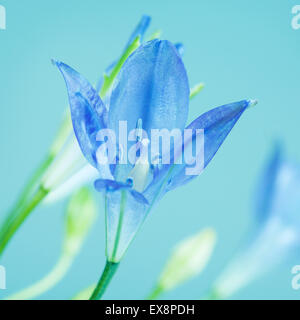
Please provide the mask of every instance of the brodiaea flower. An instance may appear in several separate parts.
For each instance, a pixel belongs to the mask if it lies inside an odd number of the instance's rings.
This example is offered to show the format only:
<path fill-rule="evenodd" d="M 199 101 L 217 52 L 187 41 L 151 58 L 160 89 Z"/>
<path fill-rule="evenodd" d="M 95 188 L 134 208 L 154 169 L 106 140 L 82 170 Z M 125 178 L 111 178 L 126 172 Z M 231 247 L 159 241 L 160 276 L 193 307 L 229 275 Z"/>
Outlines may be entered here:
<path fill-rule="evenodd" d="M 122 151 L 125 147 L 119 137 L 118 132 L 120 122 L 126 122 L 128 132 L 135 129 L 142 129 L 150 136 L 153 129 L 166 129 L 171 130 L 175 128 L 182 132 L 185 128 L 188 115 L 190 88 L 186 71 L 181 58 L 175 46 L 168 41 L 154 40 L 144 43 L 127 59 L 115 81 L 111 94 L 105 105 L 89 82 L 73 69 L 62 62 L 55 62 L 62 73 L 66 82 L 68 91 L 74 130 L 83 154 L 92 166 L 99 170 L 99 178 L 95 183 L 95 188 L 105 194 L 107 246 L 107 258 L 109 262 L 118 263 L 153 206 L 165 193 L 191 180 L 196 176 L 185 174 L 189 164 L 177 164 L 174 155 L 169 164 L 154 164 L 146 159 L 138 159 L 135 164 L 128 163 L 123 164 L 122 155 L 118 154 L 113 165 L 99 163 L 98 150 L 104 142 L 97 141 L 97 133 L 103 129 L 109 129 L 116 133 L 118 149 Z M 188 139 L 184 139 L 183 144 L 174 154 L 181 154 L 184 149 L 192 148 L 203 155 L 203 167 L 206 167 L 230 131 L 244 111 L 256 101 L 244 100 L 216 108 L 204 114 L 191 123 L 187 128 L 192 130 L 192 134 Z M 204 131 L 204 150 L 196 148 L 198 133 Z M 147 147 L 149 140 L 141 138 L 140 143 L 140 149 Z M 158 153 L 158 159 L 162 158 L 164 154 Z"/>

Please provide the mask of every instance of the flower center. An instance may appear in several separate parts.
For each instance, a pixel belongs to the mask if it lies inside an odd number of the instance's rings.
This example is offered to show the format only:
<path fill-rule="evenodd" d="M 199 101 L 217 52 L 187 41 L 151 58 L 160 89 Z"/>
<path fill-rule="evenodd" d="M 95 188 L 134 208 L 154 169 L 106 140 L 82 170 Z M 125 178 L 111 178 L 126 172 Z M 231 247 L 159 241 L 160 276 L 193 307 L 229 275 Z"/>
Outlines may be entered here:
<path fill-rule="evenodd" d="M 134 167 L 131 171 L 128 176 L 128 179 L 132 181 L 133 187 L 135 190 L 141 193 L 143 192 L 145 188 L 147 183 L 150 166 L 148 158 L 148 148 L 149 140 L 147 139 L 143 139 L 142 141 L 141 139 L 140 152 L 140 156 L 136 162 L 136 163 Z"/>

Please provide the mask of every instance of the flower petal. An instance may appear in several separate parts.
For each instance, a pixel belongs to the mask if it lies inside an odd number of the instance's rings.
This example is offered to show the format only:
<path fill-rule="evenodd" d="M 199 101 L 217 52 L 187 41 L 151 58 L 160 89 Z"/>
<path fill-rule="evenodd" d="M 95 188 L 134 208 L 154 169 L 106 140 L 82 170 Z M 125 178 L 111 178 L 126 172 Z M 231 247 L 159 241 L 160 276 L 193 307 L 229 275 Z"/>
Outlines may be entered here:
<path fill-rule="evenodd" d="M 108 166 L 103 166 L 99 167 L 96 157 L 96 152 L 101 143 L 101 142 L 96 141 L 96 136 L 99 130 L 105 128 L 106 109 L 102 101 L 97 93 L 87 80 L 82 77 L 79 73 L 64 63 L 57 61 L 53 61 L 55 65 L 59 68 L 65 80 L 67 86 L 69 98 L 72 119 L 74 131 L 83 154 L 91 165 L 97 168 L 100 172 L 102 177 L 106 177 L 110 178 L 111 176 Z"/>
<path fill-rule="evenodd" d="M 189 140 L 185 141 L 184 149 L 189 148 L 195 149 L 196 140 L 197 134 L 196 129 L 204 130 L 204 158 L 203 169 L 205 168 L 212 159 L 244 111 L 250 106 L 256 104 L 256 101 L 248 100 L 244 100 L 229 104 L 213 109 L 205 113 L 191 123 L 186 129 L 193 129 L 193 134 Z M 178 166 L 172 175 L 167 188 L 169 190 L 173 189 L 188 182 L 197 176 L 195 175 L 187 175 L 186 172 L 187 164 L 178 165 Z M 201 148 L 195 156 L 196 157 L 200 156 L 200 153 L 203 153 L 203 148 Z"/>
<path fill-rule="evenodd" d="M 124 184 L 126 183 L 118 182 L 113 180 L 105 179 L 98 179 L 94 182 L 94 186 L 96 190 L 100 192 L 105 191 L 116 191 L 120 189 L 125 189 L 130 187 L 131 186 Z"/>
<path fill-rule="evenodd" d="M 149 134 L 151 128 L 159 129 L 165 128 L 170 130 L 174 128 L 183 129 L 187 120 L 189 99 L 189 86 L 186 71 L 174 45 L 167 41 L 162 41 L 157 39 L 140 46 L 127 60 L 123 66 L 116 80 L 110 101 L 109 118 L 109 122 L 108 127 L 118 132 L 119 121 L 127 121 L 128 131 L 135 129 L 138 120 L 141 119 L 143 124 L 143 128 Z"/>
<path fill-rule="evenodd" d="M 98 179 L 94 182 L 94 186 L 97 191 L 102 192 L 104 191 L 113 192 L 120 190 L 128 190 L 133 197 L 134 197 L 136 201 L 141 203 L 147 205 L 149 204 L 147 199 L 139 192 L 133 189 L 131 184 L 120 182 L 114 180 L 104 179 Z"/>

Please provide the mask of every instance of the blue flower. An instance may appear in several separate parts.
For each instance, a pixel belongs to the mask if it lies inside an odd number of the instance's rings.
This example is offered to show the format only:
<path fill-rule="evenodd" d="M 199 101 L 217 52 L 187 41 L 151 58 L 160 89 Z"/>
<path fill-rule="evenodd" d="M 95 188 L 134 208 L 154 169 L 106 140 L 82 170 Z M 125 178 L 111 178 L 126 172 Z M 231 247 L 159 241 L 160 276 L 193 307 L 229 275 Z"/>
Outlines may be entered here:
<path fill-rule="evenodd" d="M 99 178 L 95 183 L 95 188 L 105 193 L 107 249 L 107 257 L 109 262 L 119 262 L 151 209 L 165 193 L 193 179 L 196 175 L 187 175 L 186 170 L 190 164 L 177 164 L 174 155 L 169 164 L 161 163 L 162 151 L 157 156 L 160 161 L 154 164 L 150 161 L 141 161 L 141 156 L 135 164 L 127 163 L 123 165 L 122 156 L 115 157 L 115 164 L 105 164 L 99 162 L 98 151 L 104 142 L 98 141 L 97 134 L 103 129 L 109 129 L 116 133 L 116 143 L 120 151 L 124 148 L 124 142 L 119 140 L 119 122 L 127 122 L 127 132 L 136 129 L 143 129 L 144 133 L 150 136 L 153 129 L 159 130 L 167 129 L 171 131 L 176 128 L 182 132 L 186 128 L 191 130 L 192 134 L 182 143 L 178 149 L 172 144 L 172 151 L 176 154 L 180 154 L 189 148 L 203 154 L 203 167 L 206 167 L 244 111 L 256 101 L 244 100 L 226 105 L 213 109 L 202 115 L 186 127 L 189 108 L 190 89 L 187 74 L 182 60 L 177 48 L 168 41 L 156 39 L 143 44 L 131 54 L 124 64 L 114 83 L 112 90 L 107 101 L 103 102 L 93 87 L 76 71 L 62 62 L 55 61 L 65 80 L 67 86 L 74 130 L 82 152 L 90 164 L 99 170 Z M 197 148 L 198 131 L 204 130 L 204 147 L 199 152 Z M 141 137 L 140 142 L 140 151 L 147 147 L 149 141 Z M 128 148 L 136 142 L 128 142 Z"/>
<path fill-rule="evenodd" d="M 216 282 L 214 289 L 214 293 L 216 297 L 225 298 L 230 296 L 257 277 L 265 273 L 276 266 L 292 257 L 296 250 L 299 250 L 300 232 L 300 165 L 292 162 L 285 159 L 279 145 L 277 145 L 260 178 L 255 196 L 255 201 L 254 212 L 256 216 L 257 225 L 247 242 L 240 248 L 239 252 L 231 262 Z"/>

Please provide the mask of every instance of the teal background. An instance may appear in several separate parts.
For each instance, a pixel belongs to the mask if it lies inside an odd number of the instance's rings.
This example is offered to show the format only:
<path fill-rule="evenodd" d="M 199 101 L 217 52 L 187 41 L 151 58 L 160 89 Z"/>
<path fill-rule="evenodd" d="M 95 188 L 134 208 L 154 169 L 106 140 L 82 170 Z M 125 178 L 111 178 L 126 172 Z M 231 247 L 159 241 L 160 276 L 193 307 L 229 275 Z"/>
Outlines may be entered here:
<path fill-rule="evenodd" d="M 145 297 L 162 268 L 172 246 L 181 239 L 208 226 L 216 228 L 218 235 L 218 243 L 212 259 L 202 275 L 167 294 L 162 298 L 195 299 L 202 297 L 239 244 L 253 218 L 251 207 L 255 182 L 275 139 L 279 138 L 283 141 L 290 156 L 300 161 L 299 135 L 300 51 L 300 32 L 291 28 L 291 9 L 298 2 L 285 0 L 243 1 L 188 0 L 116 1 L 88 0 L 82 1 L 60 0 L 0 0 L 7 10 L 7 31 L 0 30 L 0 106 L 1 114 L 0 137 L 1 152 L 0 165 L 0 219 L 13 203 L 27 178 L 43 157 L 56 131 L 67 102 L 65 86 L 59 73 L 50 63 L 50 58 L 57 58 L 71 65 L 94 83 L 107 65 L 119 55 L 130 33 L 142 14 L 146 13 L 154 17 L 150 30 L 163 29 L 163 39 L 185 42 L 184 60 L 192 85 L 202 80 L 207 86 L 190 105 L 190 119 L 211 108 L 230 102 L 246 98 L 259 99 L 259 104 L 244 114 L 203 175 L 191 183 L 167 195 L 151 214 L 127 254 L 105 297 L 112 299 L 137 299 Z M 38 208 L 25 223 L 10 244 L 0 262 L 7 270 L 7 291 L 0 291 L 0 297 L 13 293 L 45 275 L 58 258 L 62 237 L 63 216 L 66 200 L 56 205 Z M 97 280 L 104 265 L 104 213 L 99 199 L 99 217 L 80 254 L 65 279 L 52 290 L 40 297 L 50 299 L 66 299 Z M 244 299 L 300 299 L 300 292 L 291 288 L 291 267 L 300 263 L 300 255 L 292 260 L 287 261 L 236 294 L 233 298 Z"/>

